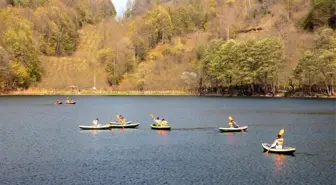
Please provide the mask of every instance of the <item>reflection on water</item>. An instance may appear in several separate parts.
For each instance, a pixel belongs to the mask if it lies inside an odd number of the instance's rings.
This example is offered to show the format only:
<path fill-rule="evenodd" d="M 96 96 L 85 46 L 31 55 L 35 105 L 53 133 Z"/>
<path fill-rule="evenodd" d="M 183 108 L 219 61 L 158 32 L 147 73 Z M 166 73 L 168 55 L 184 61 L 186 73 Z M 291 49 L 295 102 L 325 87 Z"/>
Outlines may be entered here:
<path fill-rule="evenodd" d="M 166 134 L 170 131 L 166 130 L 156 130 L 156 133 L 161 136 L 163 136 L 168 135 Z"/>
<path fill-rule="evenodd" d="M 228 136 L 228 140 L 230 145 L 232 145 L 236 144 L 234 134 L 232 133 L 227 133 L 226 135 Z"/>
<path fill-rule="evenodd" d="M 81 133 L 89 133 L 93 135 L 97 135 L 98 133 L 107 132 L 112 132 L 109 130 L 80 130 Z"/>
<path fill-rule="evenodd" d="M 286 155 L 276 154 L 274 160 L 274 162 L 275 166 L 274 171 L 277 172 L 281 170 L 284 164 L 285 156 Z"/>

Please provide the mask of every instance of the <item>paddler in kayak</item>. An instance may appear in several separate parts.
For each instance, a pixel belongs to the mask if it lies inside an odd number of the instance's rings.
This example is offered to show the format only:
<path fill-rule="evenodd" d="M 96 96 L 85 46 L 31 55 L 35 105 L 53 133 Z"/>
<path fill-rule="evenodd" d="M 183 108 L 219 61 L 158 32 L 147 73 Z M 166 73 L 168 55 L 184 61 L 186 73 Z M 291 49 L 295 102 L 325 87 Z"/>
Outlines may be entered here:
<path fill-rule="evenodd" d="M 230 122 L 229 123 L 229 128 L 237 128 L 240 126 L 237 124 L 236 123 L 232 118 L 233 117 L 229 117 Z"/>
<path fill-rule="evenodd" d="M 125 124 L 126 124 L 126 119 L 122 116 L 124 115 L 119 115 L 118 113 L 116 116 L 118 120 L 118 123 Z"/>
<path fill-rule="evenodd" d="M 125 124 L 126 123 L 126 119 L 121 115 L 117 115 L 120 123 Z"/>
<path fill-rule="evenodd" d="M 164 119 L 161 120 L 161 125 L 164 126 L 168 126 L 168 122 Z"/>
<path fill-rule="evenodd" d="M 158 117 L 155 119 L 154 120 L 155 123 L 152 125 L 157 126 L 161 126 L 161 121 L 159 117 Z"/>
<path fill-rule="evenodd" d="M 66 103 L 74 103 L 73 99 L 72 101 L 68 96 L 66 99 Z"/>
<path fill-rule="evenodd" d="M 283 147 L 284 139 L 283 139 L 281 134 L 279 134 L 278 133 L 277 138 L 273 143 L 271 146 L 271 148 L 282 149 L 283 149 Z"/>
<path fill-rule="evenodd" d="M 99 119 L 97 118 L 91 122 L 94 124 L 92 125 L 97 126 L 99 123 Z"/>

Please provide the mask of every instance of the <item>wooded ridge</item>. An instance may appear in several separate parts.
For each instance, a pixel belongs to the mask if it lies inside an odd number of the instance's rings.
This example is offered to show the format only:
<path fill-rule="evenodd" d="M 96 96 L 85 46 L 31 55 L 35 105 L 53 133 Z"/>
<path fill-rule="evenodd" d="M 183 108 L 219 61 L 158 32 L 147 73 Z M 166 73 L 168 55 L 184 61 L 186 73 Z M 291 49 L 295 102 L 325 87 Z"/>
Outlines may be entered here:
<path fill-rule="evenodd" d="M 34 88 L 65 89 L 71 84 L 83 89 L 88 89 L 94 86 L 102 90 L 141 91 L 184 91 L 204 95 L 208 94 L 250 96 L 263 95 L 278 96 L 334 96 L 336 81 L 336 6 L 335 0 L 250 0 L 246 1 L 238 0 L 130 0 L 127 4 L 127 8 L 121 20 L 115 21 L 116 11 L 110 0 L 0 0 L 0 91 Z"/>

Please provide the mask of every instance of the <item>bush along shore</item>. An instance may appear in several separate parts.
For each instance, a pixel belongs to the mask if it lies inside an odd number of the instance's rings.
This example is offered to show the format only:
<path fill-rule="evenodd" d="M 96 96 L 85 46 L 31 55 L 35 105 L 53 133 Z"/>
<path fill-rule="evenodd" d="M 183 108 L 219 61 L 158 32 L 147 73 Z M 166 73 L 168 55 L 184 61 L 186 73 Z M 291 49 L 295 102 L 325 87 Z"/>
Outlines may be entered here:
<path fill-rule="evenodd" d="M 90 89 L 76 90 L 63 90 L 33 89 L 29 89 L 27 90 L 10 91 L 0 92 L 0 95 L 5 96 L 15 96 L 30 95 L 34 95 L 38 96 L 43 95 L 47 96 L 52 95 L 103 95 L 126 96 L 205 96 L 228 97 L 254 97 L 277 98 L 287 97 L 298 98 L 331 98 L 336 99 L 336 96 L 329 96 L 325 94 L 316 92 L 312 92 L 308 93 L 303 91 L 291 92 L 287 92 L 285 91 L 274 94 L 268 93 L 269 94 L 261 93 L 248 94 L 242 93 L 230 93 L 217 91 L 213 91 L 209 90 L 207 91 L 203 90 L 202 92 L 198 91 L 188 91 L 178 90 L 174 91 L 172 90 L 160 91 L 148 90 L 144 91 L 134 90 L 108 90 L 104 89 L 104 90 L 99 89 L 95 90 Z"/>

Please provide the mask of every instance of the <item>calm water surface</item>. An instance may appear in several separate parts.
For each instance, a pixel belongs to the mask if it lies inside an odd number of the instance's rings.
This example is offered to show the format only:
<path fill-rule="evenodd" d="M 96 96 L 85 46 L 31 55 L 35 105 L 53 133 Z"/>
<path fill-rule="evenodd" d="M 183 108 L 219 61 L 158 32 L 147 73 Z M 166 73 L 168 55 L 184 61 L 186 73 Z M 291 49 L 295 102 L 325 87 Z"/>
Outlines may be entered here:
<path fill-rule="evenodd" d="M 134 96 L 130 97 L 100 96 L 77 96 L 71 97 L 77 101 L 77 105 L 52 105 L 58 99 L 65 100 L 63 96 L 17 96 L 13 97 L 0 97 L 0 184 L 35 184 L 39 185 L 54 184 L 170 184 L 175 185 L 216 184 L 303 184 L 336 184 L 336 100 L 231 98 L 199 97 L 148 97 Z M 114 121 L 116 114 L 123 114 L 127 119 L 141 123 L 138 129 L 98 131 L 80 131 L 77 125 L 90 125 L 93 119 L 99 118 L 102 123 Z M 285 129 L 285 145 L 298 148 L 294 156 L 287 156 L 263 153 L 261 143 L 273 141 L 281 128 Z M 239 125 L 249 125 L 249 132 L 232 134 L 218 133 L 218 127 L 227 126 L 228 116 L 232 116 Z M 148 112 L 167 119 L 173 128 L 171 132 L 166 132 L 150 130 L 149 126 L 152 122 Z"/>

